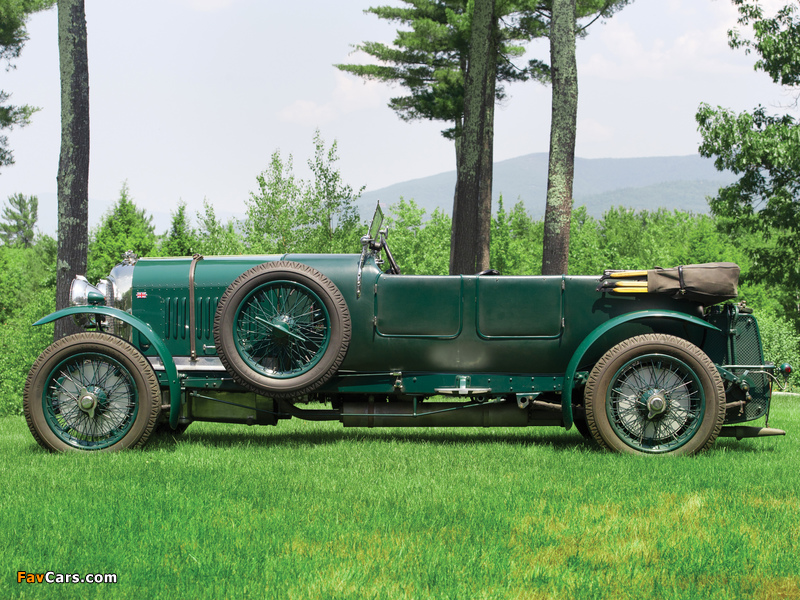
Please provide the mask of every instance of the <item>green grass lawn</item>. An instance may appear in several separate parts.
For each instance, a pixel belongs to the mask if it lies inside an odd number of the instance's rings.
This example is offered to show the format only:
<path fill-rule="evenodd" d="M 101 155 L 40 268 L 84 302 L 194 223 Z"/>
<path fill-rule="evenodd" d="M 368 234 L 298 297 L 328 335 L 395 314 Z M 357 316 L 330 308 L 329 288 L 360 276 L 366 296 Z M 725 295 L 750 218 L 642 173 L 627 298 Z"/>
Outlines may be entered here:
<path fill-rule="evenodd" d="M 0 529 L 0 598 L 338 598 L 511 598 L 528 599 L 611 598 L 615 599 L 800 598 L 800 396 L 777 396 L 769 425 L 787 430 L 787 437 L 740 441 L 721 439 L 708 453 L 692 458 L 637 458 L 601 452 L 572 429 L 352 430 L 335 423 L 284 422 L 275 428 L 195 423 L 181 436 L 163 435 L 141 450 L 110 454 L 50 454 L 38 448 L 21 417 L 0 419 L 2 506 Z M 17 573 L 115 573 L 116 584 L 17 584 Z"/>

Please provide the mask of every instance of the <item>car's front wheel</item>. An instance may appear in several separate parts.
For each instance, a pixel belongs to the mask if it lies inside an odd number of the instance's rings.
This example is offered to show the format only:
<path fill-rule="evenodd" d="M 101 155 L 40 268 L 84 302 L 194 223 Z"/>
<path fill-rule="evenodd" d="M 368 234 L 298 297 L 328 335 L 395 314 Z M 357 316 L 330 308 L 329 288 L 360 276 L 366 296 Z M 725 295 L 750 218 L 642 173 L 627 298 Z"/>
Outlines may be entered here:
<path fill-rule="evenodd" d="M 659 334 L 648 334 L 628 339 L 611 348 L 598 362 L 590 373 L 585 392 L 586 419 L 591 433 L 601 446 L 621 452 L 636 454 L 692 454 L 709 448 L 719 435 L 725 416 L 724 391 L 723 382 L 712 361 L 696 346 L 681 338 Z"/>
<path fill-rule="evenodd" d="M 125 340 L 107 334 L 88 332 L 65 337 L 49 346 L 34 363 L 27 378 L 23 398 L 23 407 L 27 423 L 35 439 L 44 447 L 52 451 L 93 450 L 113 451 L 143 445 L 154 429 L 160 409 L 161 394 L 157 378 L 147 359 Z"/>

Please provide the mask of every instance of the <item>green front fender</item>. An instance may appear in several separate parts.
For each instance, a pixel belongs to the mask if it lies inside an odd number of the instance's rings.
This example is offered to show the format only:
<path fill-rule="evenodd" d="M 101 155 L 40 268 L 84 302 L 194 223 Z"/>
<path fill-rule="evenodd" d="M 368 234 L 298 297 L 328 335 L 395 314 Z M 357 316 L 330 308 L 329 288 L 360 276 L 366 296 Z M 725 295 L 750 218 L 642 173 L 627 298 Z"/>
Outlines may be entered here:
<path fill-rule="evenodd" d="M 100 306 L 76 306 L 57 311 L 37 321 L 34 326 L 46 324 L 67 316 L 78 314 L 98 314 L 113 317 L 130 325 L 140 333 L 153 347 L 164 365 L 168 379 L 170 398 L 170 425 L 173 429 L 177 427 L 181 404 L 180 384 L 177 370 L 172 356 L 164 342 L 155 333 L 149 325 L 128 313 L 115 308 Z"/>
<path fill-rule="evenodd" d="M 598 339 L 611 330 L 620 325 L 634 321 L 649 318 L 663 318 L 677 320 L 716 331 L 720 331 L 720 329 L 700 318 L 678 312 L 666 310 L 643 310 L 622 315 L 611 319 L 594 330 L 584 339 L 573 354 L 564 377 L 562 391 L 562 414 L 565 428 L 569 429 L 573 424 L 572 401 L 572 392 L 578 367 L 581 363 L 585 354 Z"/>

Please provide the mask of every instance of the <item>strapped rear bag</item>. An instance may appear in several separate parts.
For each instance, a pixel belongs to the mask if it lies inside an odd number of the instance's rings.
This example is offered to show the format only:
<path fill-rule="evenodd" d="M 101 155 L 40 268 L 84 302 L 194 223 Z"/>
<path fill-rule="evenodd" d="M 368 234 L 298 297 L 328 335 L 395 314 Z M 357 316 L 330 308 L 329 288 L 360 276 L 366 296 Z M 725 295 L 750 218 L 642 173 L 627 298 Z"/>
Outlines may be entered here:
<path fill-rule="evenodd" d="M 656 268 L 647 271 L 647 289 L 648 293 L 670 294 L 674 299 L 683 299 L 710 305 L 725 301 L 736 297 L 738 293 L 738 282 L 740 271 L 738 264 L 728 262 L 687 265 L 666 269 Z"/>

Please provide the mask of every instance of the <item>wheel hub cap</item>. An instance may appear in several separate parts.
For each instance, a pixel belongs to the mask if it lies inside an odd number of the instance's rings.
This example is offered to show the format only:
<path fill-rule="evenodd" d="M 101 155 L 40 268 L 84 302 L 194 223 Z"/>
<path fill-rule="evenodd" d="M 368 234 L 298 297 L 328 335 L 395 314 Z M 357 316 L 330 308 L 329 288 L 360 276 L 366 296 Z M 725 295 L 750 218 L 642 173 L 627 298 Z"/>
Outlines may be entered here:
<path fill-rule="evenodd" d="M 85 412 L 90 418 L 94 418 L 94 413 L 97 406 L 98 399 L 96 395 L 85 388 L 83 388 L 80 393 L 79 398 L 78 405 L 81 411 Z"/>
<path fill-rule="evenodd" d="M 292 331 L 293 320 L 287 315 L 277 316 L 272 321 L 273 332 L 277 338 L 286 338 L 291 335 Z"/>
<path fill-rule="evenodd" d="M 668 398 L 663 390 L 652 390 L 645 394 L 645 405 L 648 411 L 647 419 L 652 419 L 663 414 L 667 411 L 669 405 Z"/>

